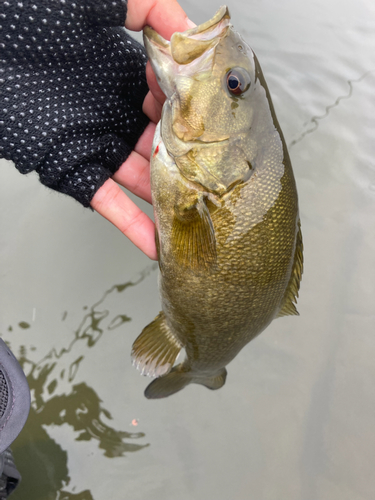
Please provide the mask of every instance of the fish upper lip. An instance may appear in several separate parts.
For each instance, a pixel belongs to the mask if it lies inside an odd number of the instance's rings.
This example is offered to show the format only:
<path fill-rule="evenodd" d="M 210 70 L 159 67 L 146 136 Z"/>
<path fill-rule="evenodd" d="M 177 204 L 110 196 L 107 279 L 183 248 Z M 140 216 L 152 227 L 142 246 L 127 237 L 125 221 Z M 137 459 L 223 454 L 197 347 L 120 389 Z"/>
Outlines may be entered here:
<path fill-rule="evenodd" d="M 213 28 L 215 26 L 219 24 L 219 22 L 226 18 L 230 20 L 230 15 L 228 7 L 224 5 L 224 6 L 220 7 L 213 17 L 208 21 L 197 26 L 189 29 L 182 33 L 187 36 L 191 36 L 198 35 Z"/>
<path fill-rule="evenodd" d="M 226 19 L 230 20 L 230 15 L 228 7 L 224 5 L 216 12 L 213 18 L 208 21 L 197 26 L 184 31 L 180 33 L 188 37 L 193 37 L 201 34 L 205 32 L 209 32 L 211 30 L 223 20 Z M 151 27 L 148 25 L 144 27 L 143 32 L 144 36 L 156 43 L 162 47 L 168 49 L 170 42 L 166 40 L 160 35 Z"/>

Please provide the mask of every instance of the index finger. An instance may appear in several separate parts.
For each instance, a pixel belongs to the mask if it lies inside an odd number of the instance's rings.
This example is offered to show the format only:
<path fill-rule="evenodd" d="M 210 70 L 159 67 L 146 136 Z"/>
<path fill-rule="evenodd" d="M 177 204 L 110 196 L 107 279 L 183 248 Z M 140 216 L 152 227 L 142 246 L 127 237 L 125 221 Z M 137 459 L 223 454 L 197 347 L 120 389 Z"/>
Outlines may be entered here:
<path fill-rule="evenodd" d="M 126 28 L 134 31 L 138 31 L 142 30 L 144 26 L 149 25 L 153 28 L 163 37 L 169 40 L 172 34 L 177 31 L 183 31 L 196 26 L 193 22 L 189 20 L 185 12 L 176 0 L 129 0 L 128 5 L 127 17 L 125 24 Z"/>
<path fill-rule="evenodd" d="M 130 199 L 120 188 L 113 179 L 108 179 L 95 194 L 91 202 L 91 207 L 117 227 L 126 236 L 151 259 L 157 260 L 157 254 L 155 242 L 155 233 L 154 224 L 150 218 L 135 204 Z"/>

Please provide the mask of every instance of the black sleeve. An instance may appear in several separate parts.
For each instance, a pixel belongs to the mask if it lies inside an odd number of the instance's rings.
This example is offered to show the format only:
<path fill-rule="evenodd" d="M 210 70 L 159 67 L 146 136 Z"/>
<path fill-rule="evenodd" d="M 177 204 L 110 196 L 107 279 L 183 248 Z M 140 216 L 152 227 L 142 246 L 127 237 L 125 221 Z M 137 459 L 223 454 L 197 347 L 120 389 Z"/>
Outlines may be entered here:
<path fill-rule="evenodd" d="M 126 18 L 126 0 L 2 0 L 0 7 L 0 156 L 13 161 L 20 172 L 25 174 L 35 169 L 44 185 L 73 197 L 85 206 L 89 206 L 92 197 L 102 184 L 114 173 L 130 154 L 149 121 L 142 111 L 142 103 L 148 90 L 145 75 L 146 54 L 142 46 L 130 37 L 123 26 Z"/>

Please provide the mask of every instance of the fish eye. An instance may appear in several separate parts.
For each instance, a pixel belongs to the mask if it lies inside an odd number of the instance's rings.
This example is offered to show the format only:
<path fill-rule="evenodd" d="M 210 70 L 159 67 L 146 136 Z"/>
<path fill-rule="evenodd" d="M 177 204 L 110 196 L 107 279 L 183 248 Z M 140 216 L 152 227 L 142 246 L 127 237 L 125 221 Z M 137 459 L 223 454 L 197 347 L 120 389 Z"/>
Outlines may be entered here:
<path fill-rule="evenodd" d="M 233 68 L 227 72 L 226 77 L 226 82 L 228 90 L 231 94 L 235 96 L 239 96 L 248 90 L 251 83 L 250 76 L 247 71 L 242 68 Z"/>

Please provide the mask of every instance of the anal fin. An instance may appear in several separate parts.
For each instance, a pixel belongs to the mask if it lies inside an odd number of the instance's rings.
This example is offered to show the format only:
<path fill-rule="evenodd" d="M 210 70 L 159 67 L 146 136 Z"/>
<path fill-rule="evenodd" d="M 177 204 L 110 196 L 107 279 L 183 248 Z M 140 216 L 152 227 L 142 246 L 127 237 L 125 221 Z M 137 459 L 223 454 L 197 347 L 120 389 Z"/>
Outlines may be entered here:
<path fill-rule="evenodd" d="M 132 355 L 133 365 L 140 370 L 143 375 L 151 376 L 159 376 L 167 374 L 171 369 L 182 347 L 181 343 L 176 338 L 171 331 L 166 323 L 164 313 L 160 312 L 158 316 L 148 325 L 145 327 L 133 344 Z"/>

